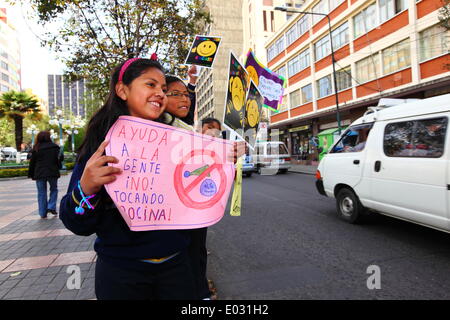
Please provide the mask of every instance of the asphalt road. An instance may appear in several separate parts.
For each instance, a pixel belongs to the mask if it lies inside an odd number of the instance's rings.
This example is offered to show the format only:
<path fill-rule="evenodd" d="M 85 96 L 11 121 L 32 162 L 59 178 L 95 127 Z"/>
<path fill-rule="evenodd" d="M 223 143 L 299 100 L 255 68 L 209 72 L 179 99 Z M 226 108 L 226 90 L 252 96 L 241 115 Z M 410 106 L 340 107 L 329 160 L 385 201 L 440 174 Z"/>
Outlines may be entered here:
<path fill-rule="evenodd" d="M 208 248 L 211 252 L 208 258 L 208 276 L 215 282 L 219 300 L 238 299 L 410 299 L 450 299 L 450 235 L 442 232 L 376 214 L 363 225 L 350 225 L 336 217 L 334 200 L 319 195 L 315 189 L 313 175 L 289 173 L 284 175 L 268 176 L 254 175 L 250 178 L 244 178 L 243 189 L 242 216 L 231 217 L 227 210 L 223 220 L 208 229 Z"/>

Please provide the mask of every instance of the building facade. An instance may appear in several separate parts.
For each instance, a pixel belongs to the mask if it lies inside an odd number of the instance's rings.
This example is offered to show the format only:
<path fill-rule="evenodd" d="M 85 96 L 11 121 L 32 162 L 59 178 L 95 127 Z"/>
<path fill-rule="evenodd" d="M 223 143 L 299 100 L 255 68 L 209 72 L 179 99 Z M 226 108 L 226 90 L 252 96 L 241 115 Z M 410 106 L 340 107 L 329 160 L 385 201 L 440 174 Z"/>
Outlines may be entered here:
<path fill-rule="evenodd" d="M 315 137 L 324 130 L 338 127 L 336 101 L 339 108 L 340 123 L 343 128 L 362 115 L 369 106 L 377 105 L 380 98 L 425 98 L 450 92 L 450 32 L 439 25 L 438 12 L 443 3 L 439 0 L 377 0 L 373 1 L 355 0 L 307 0 L 298 10 L 308 12 L 327 14 L 330 19 L 331 29 L 331 40 L 327 16 L 296 13 L 266 43 L 268 67 L 286 77 L 288 82 L 281 110 L 277 113 L 272 113 L 270 129 L 277 129 L 281 139 L 286 142 L 291 152 L 300 159 L 314 161 L 318 158 Z M 336 80 L 337 95 L 335 93 L 334 76 Z M 333 72 L 332 52 L 335 60 Z"/>
<path fill-rule="evenodd" d="M 6 8 L 0 8 L 0 71 L 1 75 L 0 82 L 0 94 L 12 90 L 21 91 L 21 77 L 20 46 L 17 32 L 13 25 L 9 22 Z"/>
<path fill-rule="evenodd" d="M 228 2 L 217 0 L 205 0 L 206 8 L 210 13 L 213 21 L 210 25 L 206 26 L 205 35 L 218 36 L 222 38 L 221 43 L 212 68 L 202 68 L 197 83 L 196 94 L 197 92 L 197 119 L 200 120 L 207 117 L 213 117 L 222 121 L 224 114 L 225 99 L 228 77 L 228 64 L 230 51 L 232 51 L 238 58 L 242 51 L 242 41 L 243 36 L 242 29 L 242 0 L 233 0 L 232 5 Z"/>
<path fill-rule="evenodd" d="M 63 76 L 51 74 L 52 75 L 48 75 L 48 99 L 49 115 L 54 115 L 56 109 L 63 109 L 67 113 L 73 114 L 75 116 L 79 116 L 83 118 L 86 116 L 85 99 L 86 88 L 84 79 L 82 79 L 76 82 L 68 83 L 70 82 L 65 82 Z"/>

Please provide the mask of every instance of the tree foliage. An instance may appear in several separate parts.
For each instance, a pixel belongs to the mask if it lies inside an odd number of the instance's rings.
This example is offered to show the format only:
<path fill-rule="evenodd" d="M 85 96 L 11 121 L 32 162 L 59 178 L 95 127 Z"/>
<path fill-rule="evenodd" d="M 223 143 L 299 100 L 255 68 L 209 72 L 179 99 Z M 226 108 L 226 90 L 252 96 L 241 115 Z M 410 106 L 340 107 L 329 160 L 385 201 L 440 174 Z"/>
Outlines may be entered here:
<path fill-rule="evenodd" d="M 448 30 L 450 30 L 450 0 L 441 0 L 443 1 L 443 5 L 439 10 L 439 16 L 440 24 Z"/>
<path fill-rule="evenodd" d="M 39 103 L 37 98 L 25 92 L 12 91 L 8 91 L 3 94 L 0 98 L 0 118 L 5 118 L 14 122 L 15 126 L 15 137 L 16 149 L 19 150 L 23 140 L 23 121 L 26 115 L 30 115 L 32 118 L 37 120 L 41 118 L 42 116 Z"/>
<path fill-rule="evenodd" d="M 188 51 L 190 43 L 194 35 L 201 32 L 206 24 L 210 22 L 209 14 L 204 10 L 202 0 L 47 0 L 30 0 L 34 14 L 44 26 L 56 23 L 58 28 L 48 28 L 49 32 L 44 33 L 42 45 L 49 46 L 58 53 L 67 68 L 66 74 L 72 81 L 82 77 L 87 79 L 90 87 L 99 98 L 103 98 L 108 90 L 108 83 L 111 71 L 115 66 L 127 59 L 135 57 L 149 57 L 153 52 L 157 53 L 159 59 L 171 73 L 180 72 L 180 66 L 184 61 Z"/>

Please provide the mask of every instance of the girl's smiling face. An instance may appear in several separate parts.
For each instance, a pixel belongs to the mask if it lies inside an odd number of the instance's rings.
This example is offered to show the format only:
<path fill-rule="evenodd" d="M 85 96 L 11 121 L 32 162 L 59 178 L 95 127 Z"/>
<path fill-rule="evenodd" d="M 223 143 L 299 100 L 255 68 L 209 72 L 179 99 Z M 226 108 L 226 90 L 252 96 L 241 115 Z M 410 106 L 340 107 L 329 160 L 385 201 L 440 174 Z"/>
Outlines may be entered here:
<path fill-rule="evenodd" d="M 188 91 L 185 85 L 179 81 L 176 81 L 169 84 L 167 93 L 168 97 L 167 111 L 174 116 L 180 118 L 186 117 L 188 115 L 191 104 L 191 100 L 190 100 Z"/>
<path fill-rule="evenodd" d="M 149 120 L 155 120 L 160 116 L 167 106 L 167 98 L 165 94 L 167 89 L 164 72 L 154 67 L 146 70 L 140 76 L 136 78 L 128 85 L 123 84 L 123 82 L 119 82 L 116 86 L 116 92 L 119 97 L 126 101 L 130 115 L 133 116 Z"/>

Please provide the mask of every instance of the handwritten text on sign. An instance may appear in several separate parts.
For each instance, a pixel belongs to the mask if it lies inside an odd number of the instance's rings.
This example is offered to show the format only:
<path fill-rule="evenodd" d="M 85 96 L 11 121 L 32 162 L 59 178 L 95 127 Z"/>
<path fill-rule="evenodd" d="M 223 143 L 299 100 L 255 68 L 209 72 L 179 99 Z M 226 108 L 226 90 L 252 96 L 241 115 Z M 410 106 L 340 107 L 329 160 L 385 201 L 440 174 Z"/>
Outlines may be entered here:
<path fill-rule="evenodd" d="M 121 116 L 108 132 L 107 137 L 110 142 L 105 153 L 119 159 L 119 164 L 108 164 L 122 168 L 122 172 L 116 181 L 104 186 L 131 230 L 138 231 L 199 228 L 209 226 L 219 221 L 223 216 L 234 177 L 234 164 L 228 160 L 233 148 L 232 142 L 146 120 L 129 116 Z"/>

